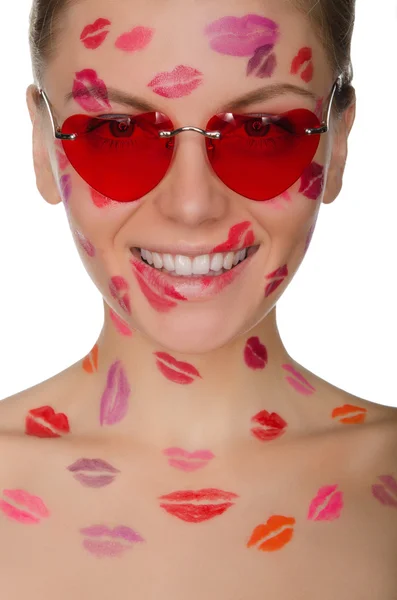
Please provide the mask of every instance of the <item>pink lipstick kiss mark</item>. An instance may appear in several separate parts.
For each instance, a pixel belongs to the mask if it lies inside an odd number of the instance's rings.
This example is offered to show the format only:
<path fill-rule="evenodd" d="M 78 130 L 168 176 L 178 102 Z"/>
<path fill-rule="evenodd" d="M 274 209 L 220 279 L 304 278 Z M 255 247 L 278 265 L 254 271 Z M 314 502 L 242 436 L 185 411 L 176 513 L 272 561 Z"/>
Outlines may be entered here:
<path fill-rule="evenodd" d="M 293 366 L 288 364 L 285 364 L 281 367 L 288 372 L 293 375 L 294 379 L 291 377 L 286 377 L 286 379 L 291 386 L 299 393 L 303 395 L 312 395 L 316 390 L 299 372 L 295 370 Z"/>
<path fill-rule="evenodd" d="M 131 309 L 129 295 L 127 292 L 129 291 L 129 285 L 127 281 L 123 277 L 119 276 L 114 276 L 111 280 L 109 287 L 112 297 L 117 300 L 120 306 L 127 314 L 131 315 Z"/>
<path fill-rule="evenodd" d="M 76 237 L 78 242 L 81 247 L 86 253 L 91 258 L 95 257 L 96 253 L 95 247 L 93 245 L 82 233 L 77 230 L 75 230 Z"/>
<path fill-rule="evenodd" d="M 132 256 L 130 263 L 134 270 L 134 274 L 143 293 L 150 304 L 158 313 L 165 313 L 178 306 L 177 303 L 161 296 L 160 293 L 176 300 L 186 301 L 187 299 L 177 292 L 173 286 L 163 283 L 161 277 L 157 271 Z M 158 291 L 156 293 L 149 285 L 149 284 Z"/>
<path fill-rule="evenodd" d="M 120 473 L 120 471 L 102 459 L 95 459 L 81 458 L 67 468 L 70 472 L 74 474 L 74 478 L 85 487 L 96 488 L 101 488 L 110 485 L 114 480 L 116 474 Z"/>
<path fill-rule="evenodd" d="M 25 525 L 36 524 L 40 523 L 40 520 L 49 517 L 50 513 L 48 509 L 41 498 L 32 495 L 25 491 L 19 489 L 11 490 L 4 489 L 2 493 L 6 500 L 0 498 L 0 509 L 7 517 Z M 24 510 L 13 505 L 9 502 L 13 502 L 20 505 Z"/>
<path fill-rule="evenodd" d="M 189 452 L 180 448 L 169 448 L 163 451 L 163 454 L 169 458 L 169 466 L 188 472 L 192 472 L 207 466 L 209 461 L 215 458 L 215 456 L 211 451 L 205 450 L 200 450 L 193 452 Z"/>
<path fill-rule="evenodd" d="M 274 46 L 270 44 L 267 44 L 256 49 L 254 55 L 248 63 L 246 76 L 254 75 L 259 78 L 264 78 L 272 76 L 277 65 L 277 61 L 275 53 L 272 52 Z"/>
<path fill-rule="evenodd" d="M 295 58 L 293 59 L 291 67 L 291 74 L 296 75 L 304 64 L 308 63 L 305 68 L 300 74 L 301 79 L 308 84 L 312 80 L 313 76 L 314 70 L 312 59 L 312 49 L 308 47 L 302 47 L 299 51 Z"/>
<path fill-rule="evenodd" d="M 340 491 L 336 491 L 338 485 L 329 485 L 320 488 L 317 495 L 311 503 L 308 514 L 308 519 L 315 521 L 332 521 L 337 519 L 340 517 L 343 506 L 343 493 Z"/>
<path fill-rule="evenodd" d="M 60 178 L 60 182 L 61 196 L 65 204 L 67 205 L 69 201 L 72 191 L 72 187 L 71 176 L 69 175 L 64 175 Z"/>
<path fill-rule="evenodd" d="M 87 551 L 98 558 L 105 557 L 120 557 L 124 552 L 133 548 L 133 544 L 145 541 L 139 533 L 126 526 L 116 526 L 113 530 L 103 525 L 95 525 L 80 530 L 81 534 L 88 537 L 84 540 L 83 545 Z M 102 539 L 107 537 L 111 539 Z"/>
<path fill-rule="evenodd" d="M 305 169 L 305 170 L 301 177 L 301 183 L 299 193 L 301 193 L 308 198 L 316 201 L 321 195 L 323 190 L 324 184 L 324 167 L 314 162 Z"/>
<path fill-rule="evenodd" d="M 249 368 L 254 370 L 259 369 L 263 369 L 266 367 L 268 360 L 268 355 L 266 347 L 261 343 L 259 337 L 251 337 L 247 342 L 244 351 L 244 356 L 245 362 Z"/>
<path fill-rule="evenodd" d="M 110 316 L 118 332 L 122 335 L 126 337 L 131 337 L 133 333 L 132 331 L 126 323 L 111 309 L 109 309 Z"/>
<path fill-rule="evenodd" d="M 291 203 L 292 201 L 291 197 L 288 191 L 287 191 L 285 192 L 284 192 L 280 195 L 266 202 L 270 205 L 275 209 L 278 210 L 284 210 L 285 208 L 285 203 L 286 202 Z M 282 199 L 285 201 L 284 203 L 280 200 Z"/>
<path fill-rule="evenodd" d="M 179 98 L 191 94 L 203 81 L 203 74 L 198 70 L 187 66 L 179 65 L 170 72 L 162 72 L 155 76 L 147 86 L 153 88 L 153 92 L 166 98 Z"/>
<path fill-rule="evenodd" d="M 104 42 L 106 38 L 109 33 L 109 29 L 107 29 L 112 23 L 108 20 L 103 18 L 99 18 L 92 24 L 86 26 L 83 30 L 81 34 L 80 39 L 84 45 L 88 49 L 96 49 Z"/>
<path fill-rule="evenodd" d="M 258 48 L 268 45 L 274 46 L 278 40 L 279 36 L 279 29 L 277 24 L 271 20 L 256 14 L 248 14 L 243 17 L 224 17 L 209 24 L 205 29 L 205 33 L 210 39 L 210 47 L 215 51 L 219 53 L 234 56 L 252 56 Z"/>
<path fill-rule="evenodd" d="M 101 426 L 106 425 L 115 425 L 124 419 L 128 411 L 129 406 L 128 402 L 131 390 L 128 381 L 127 377 L 120 361 L 113 363 L 108 372 L 106 389 L 101 399 L 100 410 L 100 422 Z"/>
<path fill-rule="evenodd" d="M 288 274 L 288 269 L 287 264 L 272 273 L 265 278 L 269 280 L 275 280 L 268 284 L 265 290 L 265 298 L 269 297 L 284 281 Z"/>
<path fill-rule="evenodd" d="M 175 383 L 187 385 L 194 382 L 196 377 L 201 378 L 200 374 L 196 368 L 190 364 L 185 362 L 180 362 L 168 354 L 163 352 L 157 352 L 153 354 L 157 357 L 156 364 L 158 368 L 167 379 Z"/>
<path fill-rule="evenodd" d="M 112 202 L 112 200 L 104 196 L 92 188 L 90 188 L 90 192 L 93 203 L 99 208 L 104 208 L 102 207 L 109 206 Z"/>
<path fill-rule="evenodd" d="M 232 227 L 229 232 L 229 236 L 227 241 L 215 247 L 212 251 L 214 253 L 221 253 L 228 252 L 235 248 L 239 245 L 244 234 L 251 226 L 251 223 L 247 221 L 238 224 Z"/>
<path fill-rule="evenodd" d="M 393 507 L 397 509 L 397 480 L 391 475 L 382 475 L 377 478 L 382 482 L 382 485 L 378 484 L 372 485 L 372 493 L 375 498 L 384 505 Z"/>
<path fill-rule="evenodd" d="M 76 77 L 73 84 L 73 98 L 82 108 L 88 112 L 94 112 L 109 108 L 111 108 L 108 98 L 107 88 L 104 82 L 98 78 L 96 71 L 91 69 L 86 69 L 76 73 Z"/>
<path fill-rule="evenodd" d="M 281 416 L 276 413 L 270 413 L 264 409 L 252 418 L 250 422 L 261 425 L 258 427 L 254 427 L 250 430 L 254 436 L 261 441 L 271 441 L 280 437 L 284 434 L 287 426 L 286 421 Z"/>
<path fill-rule="evenodd" d="M 132 52 L 142 50 L 148 46 L 152 39 L 154 34 L 155 30 L 147 27 L 139 26 L 130 31 L 123 34 L 116 40 L 115 45 L 120 50 L 128 52 Z"/>
<path fill-rule="evenodd" d="M 58 150 L 56 150 L 56 156 L 58 167 L 60 171 L 64 171 L 69 165 L 70 164 L 68 159 L 65 154 L 61 152 Z"/>
<path fill-rule="evenodd" d="M 346 404 L 333 410 L 331 414 L 332 418 L 339 418 L 339 422 L 342 424 L 361 424 L 365 421 L 367 414 L 367 409 L 357 406 Z"/>

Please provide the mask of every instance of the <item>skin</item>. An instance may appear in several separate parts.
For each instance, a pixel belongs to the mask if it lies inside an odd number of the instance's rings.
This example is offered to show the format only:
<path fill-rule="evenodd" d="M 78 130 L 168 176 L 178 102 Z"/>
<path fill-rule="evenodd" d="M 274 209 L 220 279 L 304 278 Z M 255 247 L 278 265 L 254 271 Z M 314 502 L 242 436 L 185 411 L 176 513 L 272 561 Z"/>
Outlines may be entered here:
<path fill-rule="evenodd" d="M 229 190 L 207 167 L 203 138 L 191 131 L 180 136 L 174 166 L 159 186 L 137 202 L 119 204 L 94 193 L 62 157 L 62 150 L 52 137 L 48 115 L 37 111 L 32 86 L 26 94 L 33 126 L 34 158 L 38 190 L 49 204 L 63 203 L 83 264 L 104 299 L 105 319 L 102 332 L 86 356 L 48 381 L 0 402 L 1 499 L 7 503 L 7 490 L 23 490 L 24 497 L 40 497 L 50 516 L 34 529 L 15 521 L 15 508 L 1 515 L 0 571 L 3 597 L 41 599 L 54 589 L 59 600 L 114 597 L 252 600 L 263 597 L 305 599 L 396 598 L 395 570 L 397 511 L 393 504 L 397 474 L 396 410 L 357 398 L 329 384 L 297 363 L 284 348 L 276 322 L 276 303 L 296 273 L 307 252 L 321 205 L 333 203 L 340 191 L 355 107 L 348 109 L 340 121 L 333 120 L 330 134 L 324 137 L 306 175 L 279 198 L 264 203 L 251 201 Z M 189 124 L 203 126 L 225 101 L 271 82 L 295 83 L 316 94 L 317 101 L 290 94 L 251 106 L 245 112 L 281 112 L 302 106 L 317 111 L 320 101 L 327 97 L 333 82 L 324 51 L 304 16 L 280 0 L 211 3 L 86 0 L 71 8 L 58 55 L 47 68 L 44 85 L 60 123 L 70 115 L 92 108 L 73 101 L 64 106 L 63 98 L 91 69 L 106 85 L 141 95 L 170 117 L 177 127 Z M 150 247 L 158 241 L 202 242 L 221 248 L 245 238 L 261 245 L 244 285 L 231 285 L 212 299 L 194 303 L 177 296 L 174 289 L 142 284 L 142 274 L 130 268 L 130 245 Z M 263 15 L 278 25 L 279 35 L 270 42 L 272 49 L 228 56 L 212 48 L 204 29 L 221 18 L 251 14 Z M 171 72 L 180 65 L 190 66 L 203 74 L 200 86 L 181 97 L 167 98 L 147 86 L 158 74 Z M 155 32 L 149 43 L 138 51 L 121 51 L 114 42 L 138 26 Z M 99 18 L 108 20 L 106 39 L 84 44 L 79 35 Z M 313 71 L 309 82 L 300 77 L 307 63 L 291 74 L 291 65 L 302 48 L 311 48 Z M 272 73 L 265 61 L 274 53 L 276 60 Z M 122 106 L 111 103 L 111 112 L 125 112 Z M 105 98 L 99 111 L 110 112 Z M 96 465 L 96 474 L 80 465 Z M 31 511 L 26 523 L 38 518 Z M 24 578 L 13 575 L 23 567 Z M 102 460 L 115 470 L 105 471 Z"/>

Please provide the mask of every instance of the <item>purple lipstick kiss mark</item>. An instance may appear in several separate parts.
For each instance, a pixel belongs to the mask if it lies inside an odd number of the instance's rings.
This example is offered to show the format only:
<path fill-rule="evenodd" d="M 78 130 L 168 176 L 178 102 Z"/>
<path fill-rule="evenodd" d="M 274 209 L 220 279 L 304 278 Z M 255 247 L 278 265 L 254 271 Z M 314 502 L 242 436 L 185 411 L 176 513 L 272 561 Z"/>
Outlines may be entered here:
<path fill-rule="evenodd" d="M 332 485 L 328 486 L 325 486 L 320 489 L 316 497 L 309 506 L 308 519 L 315 521 L 329 521 L 339 519 L 343 505 L 343 493 L 339 491 L 336 491 L 338 485 Z M 320 509 L 318 513 L 316 511 Z"/>
<path fill-rule="evenodd" d="M 391 475 L 382 475 L 377 478 L 382 482 L 383 485 L 377 484 L 372 485 L 372 493 L 375 498 L 384 505 L 393 507 L 397 509 L 397 480 Z"/>
<path fill-rule="evenodd" d="M 102 459 L 91 459 L 83 458 L 78 460 L 67 468 L 70 472 L 74 473 L 74 478 L 86 487 L 97 488 L 105 487 L 113 482 L 115 478 L 115 474 L 120 473 L 120 471 Z M 91 471 L 91 475 L 86 473 Z"/>
<path fill-rule="evenodd" d="M 134 543 L 144 542 L 145 541 L 139 533 L 126 526 L 116 526 L 113 530 L 104 525 L 96 525 L 86 528 L 80 529 L 80 533 L 88 538 L 84 540 L 83 544 L 87 551 L 97 557 L 116 557 L 121 556 L 127 550 L 132 549 Z M 117 540 L 127 541 L 127 544 Z M 102 539 L 106 536 L 111 539 Z"/>
<path fill-rule="evenodd" d="M 101 400 L 100 411 L 100 425 L 113 425 L 118 423 L 126 416 L 128 409 L 128 401 L 131 390 L 124 370 L 120 361 L 116 361 L 109 369 L 106 388 Z"/>
<path fill-rule="evenodd" d="M 276 55 L 272 51 L 275 46 L 268 44 L 263 46 L 256 49 L 254 56 L 250 60 L 247 67 L 247 76 L 253 74 L 259 78 L 264 78 L 272 76 L 274 72 L 275 68 L 277 64 Z"/>
<path fill-rule="evenodd" d="M 65 205 L 67 205 L 70 198 L 72 191 L 71 175 L 63 175 L 60 179 L 60 183 L 61 195 Z"/>
<path fill-rule="evenodd" d="M 308 198 L 316 201 L 321 196 L 324 186 L 324 167 L 320 165 L 313 161 L 305 170 L 301 177 L 301 183 L 299 193 L 301 193 Z"/>
<path fill-rule="evenodd" d="M 91 69 L 86 69 L 76 73 L 76 78 L 73 84 L 73 98 L 82 108 L 88 112 L 94 112 L 102 110 L 106 108 L 111 108 L 108 98 L 107 88 L 104 82 L 98 78 L 96 71 Z"/>
<path fill-rule="evenodd" d="M 82 233 L 77 230 L 76 231 L 76 235 L 78 242 L 81 247 L 86 253 L 91 258 L 95 257 L 96 253 L 95 247 L 93 245 Z"/>
<path fill-rule="evenodd" d="M 242 17 L 224 17 L 211 23 L 205 28 L 204 32 L 210 39 L 210 47 L 215 51 L 219 53 L 234 56 L 253 56 L 258 48 L 269 45 L 274 46 L 278 40 L 279 36 L 279 29 L 277 24 L 271 20 L 256 14 L 249 14 Z"/>

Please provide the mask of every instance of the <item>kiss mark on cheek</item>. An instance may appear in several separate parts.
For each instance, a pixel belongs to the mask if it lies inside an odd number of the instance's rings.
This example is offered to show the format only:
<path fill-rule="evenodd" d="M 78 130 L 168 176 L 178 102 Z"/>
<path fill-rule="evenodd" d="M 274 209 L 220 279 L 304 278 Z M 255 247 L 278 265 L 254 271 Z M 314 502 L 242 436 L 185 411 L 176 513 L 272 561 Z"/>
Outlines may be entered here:
<path fill-rule="evenodd" d="M 132 549 L 135 543 L 140 543 L 145 541 L 141 535 L 134 530 L 126 526 L 121 525 L 112 529 L 100 524 L 81 529 L 80 532 L 85 538 L 83 542 L 83 546 L 89 553 L 98 558 L 107 557 L 113 558 L 122 556 L 127 551 Z"/>
<path fill-rule="evenodd" d="M 292 200 L 290 193 L 287 190 L 277 197 L 266 202 L 266 205 L 270 206 L 276 210 L 285 210 L 286 206 L 286 202 L 287 203 L 291 204 Z"/>
<path fill-rule="evenodd" d="M 129 406 L 129 399 L 131 390 L 123 367 L 121 361 L 117 361 L 109 368 L 106 387 L 100 403 L 100 422 L 101 426 L 106 425 L 115 425 L 124 419 L 127 414 Z"/>
<path fill-rule="evenodd" d="M 56 413 L 52 407 L 48 406 L 44 406 L 39 408 L 30 410 L 26 418 L 25 425 L 25 433 L 30 436 L 42 438 L 58 438 L 66 434 L 70 433 L 70 428 L 67 416 L 62 413 Z"/>
<path fill-rule="evenodd" d="M 109 313 L 113 323 L 120 334 L 126 337 L 131 337 L 133 333 L 132 331 L 126 323 L 111 309 L 109 309 Z"/>
<path fill-rule="evenodd" d="M 88 373 L 93 373 L 98 371 L 98 357 L 99 349 L 98 344 L 95 344 L 95 345 L 91 351 L 84 359 L 82 363 L 83 370 Z"/>
<path fill-rule="evenodd" d="M 222 514 L 233 505 L 232 499 L 238 498 L 237 494 L 216 489 L 210 488 L 195 491 L 187 490 L 176 491 L 162 496 L 158 499 L 170 501 L 168 502 L 159 504 L 165 511 L 183 521 L 194 523 L 199 523 L 216 517 Z M 204 502 L 201 504 L 193 504 L 193 501 L 199 501 Z M 213 501 L 224 501 L 217 504 Z"/>
<path fill-rule="evenodd" d="M 88 49 L 97 49 L 105 40 L 109 33 L 109 27 L 111 23 L 108 19 L 100 18 L 92 24 L 87 25 L 83 30 L 81 34 L 80 39 L 84 45 Z"/>
<path fill-rule="evenodd" d="M 96 250 L 92 243 L 80 232 L 77 230 L 75 230 L 77 241 L 80 246 L 90 258 L 94 258 L 96 254 Z"/>
<path fill-rule="evenodd" d="M 152 39 L 154 34 L 155 30 L 147 27 L 139 26 L 134 28 L 130 31 L 123 34 L 116 40 L 115 45 L 120 50 L 128 52 L 132 52 L 142 50 L 148 46 Z"/>
<path fill-rule="evenodd" d="M 291 69 L 291 74 L 296 75 L 304 64 L 305 68 L 300 72 L 300 77 L 304 82 L 308 83 L 313 79 L 314 68 L 312 60 L 312 49 L 308 47 L 302 47 L 299 51 L 295 57 L 292 62 Z"/>
<path fill-rule="evenodd" d="M 156 365 L 162 374 L 170 381 L 184 385 L 193 383 L 195 381 L 194 377 L 201 378 L 201 376 L 197 369 L 189 363 L 177 361 L 175 358 L 164 352 L 158 352 L 153 354 L 157 357 Z"/>
<path fill-rule="evenodd" d="M 70 197 L 72 193 L 72 185 L 71 176 L 69 175 L 63 175 L 60 179 L 60 185 L 61 195 L 62 199 L 66 206 L 68 205 Z"/>
<path fill-rule="evenodd" d="M 323 102 L 324 104 L 324 98 L 319 98 L 319 99 L 316 104 L 316 106 L 314 112 L 321 122 L 324 110 Z"/>
<path fill-rule="evenodd" d="M 129 295 L 127 292 L 129 291 L 129 285 L 127 281 L 123 277 L 119 276 L 114 276 L 111 280 L 109 287 L 112 297 L 117 300 L 120 306 L 127 314 L 131 315 L 131 309 Z"/>
<path fill-rule="evenodd" d="M 338 485 L 329 485 L 320 488 L 317 495 L 311 503 L 308 514 L 308 519 L 315 521 L 330 521 L 338 519 L 340 517 L 342 509 L 344 505 L 343 500 L 343 493 L 337 490 Z"/>
<path fill-rule="evenodd" d="M 313 200 L 317 201 L 321 195 L 323 191 L 325 181 L 324 172 L 324 167 L 320 165 L 313 161 L 305 170 L 301 177 L 301 182 L 299 190 L 299 193 L 301 193 L 306 197 Z"/>
<path fill-rule="evenodd" d="M 186 472 L 192 472 L 204 467 L 208 464 L 210 460 L 214 459 L 215 455 L 211 451 L 205 450 L 200 450 L 192 452 L 189 452 L 180 448 L 169 448 L 163 451 L 163 454 L 169 458 L 168 462 L 170 466 Z"/>
<path fill-rule="evenodd" d="M 246 233 L 245 241 L 249 241 L 251 245 L 254 243 L 254 236 L 253 232 L 246 232 L 251 226 L 250 222 L 246 221 L 238 224 L 232 227 L 229 232 L 228 240 L 225 242 L 215 247 L 212 251 L 212 253 L 223 253 L 228 252 L 239 246 L 244 235 Z"/>
<path fill-rule="evenodd" d="M 246 365 L 250 368 L 254 370 L 261 369 L 265 368 L 268 362 L 268 355 L 266 347 L 261 343 L 259 337 L 251 337 L 247 342 L 244 351 L 244 358 Z"/>
<path fill-rule="evenodd" d="M 0 499 L 0 511 L 8 518 L 24 525 L 39 524 L 41 520 L 49 517 L 50 513 L 44 502 L 40 497 L 32 495 L 23 490 L 18 489 L 10 490 L 6 489 L 2 492 L 3 498 Z"/>
<path fill-rule="evenodd" d="M 258 525 L 254 530 L 247 544 L 248 548 L 255 546 L 259 542 L 263 542 L 256 549 L 266 552 L 269 552 L 279 550 L 291 541 L 294 531 L 293 527 L 297 521 L 293 518 L 280 515 L 274 515 L 264 524 Z"/>
<path fill-rule="evenodd" d="M 288 275 L 288 269 L 287 264 L 272 273 L 265 278 L 269 280 L 273 279 L 273 281 L 266 286 L 265 293 L 265 298 L 267 298 L 283 283 L 285 279 Z"/>
<path fill-rule="evenodd" d="M 316 223 L 314 223 L 311 227 L 308 233 L 305 246 L 304 253 L 305 254 L 306 254 L 308 250 L 312 240 L 316 226 Z"/>
<path fill-rule="evenodd" d="M 76 73 L 75 79 L 73 85 L 73 98 L 86 112 L 95 112 L 111 108 L 108 98 L 107 88 L 104 82 L 98 78 L 96 71 L 91 69 L 86 69 Z"/>
<path fill-rule="evenodd" d="M 70 472 L 74 474 L 74 478 L 85 487 L 96 488 L 101 488 L 110 485 L 114 480 L 116 474 L 120 473 L 120 471 L 102 459 L 95 459 L 81 458 L 67 468 Z"/>
<path fill-rule="evenodd" d="M 147 86 L 153 88 L 153 92 L 161 96 L 168 98 L 180 98 L 191 94 L 203 81 L 203 74 L 198 70 L 187 66 L 179 65 L 171 72 L 162 72 L 155 76 Z"/>
<path fill-rule="evenodd" d="M 357 406 L 346 404 L 333 410 L 331 415 L 333 419 L 338 419 L 341 424 L 360 424 L 364 422 L 366 418 L 367 414 L 367 409 Z"/>
<path fill-rule="evenodd" d="M 253 417 L 252 416 L 251 422 L 255 424 L 255 427 L 251 428 L 251 432 L 255 437 L 261 441 L 271 441 L 277 439 L 283 435 L 286 431 L 287 423 L 278 413 L 270 413 L 266 410 L 263 410 Z"/>
<path fill-rule="evenodd" d="M 314 387 L 297 371 L 295 369 L 292 365 L 286 364 L 282 365 L 282 367 L 285 371 L 289 372 L 294 377 L 286 377 L 287 382 L 299 393 L 306 396 L 311 395 L 316 391 Z"/>
<path fill-rule="evenodd" d="M 112 200 L 101 194 L 92 188 L 90 186 L 90 192 L 91 198 L 95 206 L 99 208 L 103 208 L 112 204 Z"/>
<path fill-rule="evenodd" d="M 379 502 L 385 506 L 389 506 L 397 509 L 397 480 L 391 475 L 382 475 L 377 477 L 383 484 L 376 484 L 372 485 L 372 494 Z"/>

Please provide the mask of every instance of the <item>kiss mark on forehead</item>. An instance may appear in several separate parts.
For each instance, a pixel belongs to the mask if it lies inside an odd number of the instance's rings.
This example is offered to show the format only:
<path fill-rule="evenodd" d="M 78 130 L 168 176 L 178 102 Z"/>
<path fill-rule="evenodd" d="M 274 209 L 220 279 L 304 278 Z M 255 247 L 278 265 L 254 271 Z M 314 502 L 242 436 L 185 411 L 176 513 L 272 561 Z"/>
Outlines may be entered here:
<path fill-rule="evenodd" d="M 203 82 L 203 74 L 198 70 L 194 68 L 182 65 L 179 65 L 170 72 L 162 72 L 158 74 L 149 82 L 148 87 L 152 88 L 154 93 L 167 98 L 180 98 L 190 94 Z"/>
<path fill-rule="evenodd" d="M 278 26 L 274 21 L 256 14 L 249 14 L 242 17 L 224 17 L 211 23 L 205 28 L 204 33 L 210 38 L 210 45 L 213 50 L 219 53 L 234 56 L 251 56 L 256 52 L 258 48 L 269 45 L 274 46 L 279 38 L 279 30 Z"/>
<path fill-rule="evenodd" d="M 107 88 L 104 82 L 98 76 L 95 70 L 91 69 L 85 69 L 76 73 L 72 91 L 74 100 L 85 110 L 88 112 L 94 112 L 102 110 L 106 108 L 111 108 L 108 98 Z"/>
<path fill-rule="evenodd" d="M 123 34 L 116 40 L 115 45 L 120 50 L 128 52 L 132 52 L 144 49 L 151 41 L 153 37 L 155 30 L 147 27 L 141 26 L 137 26 L 130 31 Z"/>
<path fill-rule="evenodd" d="M 109 33 L 108 27 L 112 24 L 108 19 L 100 18 L 92 24 L 87 25 L 83 30 L 81 34 L 80 39 L 84 45 L 88 49 L 95 49 L 99 47 L 105 40 Z"/>

